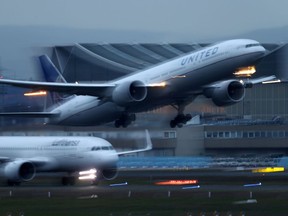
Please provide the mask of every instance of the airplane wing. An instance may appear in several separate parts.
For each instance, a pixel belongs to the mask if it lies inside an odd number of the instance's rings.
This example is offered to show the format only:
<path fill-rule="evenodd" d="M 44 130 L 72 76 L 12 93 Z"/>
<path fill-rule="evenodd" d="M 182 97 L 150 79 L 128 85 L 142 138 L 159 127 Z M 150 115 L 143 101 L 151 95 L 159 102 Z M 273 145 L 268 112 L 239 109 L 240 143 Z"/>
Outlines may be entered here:
<path fill-rule="evenodd" d="M 104 84 L 98 83 L 100 84 L 92 83 L 59 83 L 47 82 L 25 81 L 14 80 L 4 79 L 0 79 L 0 84 L 5 84 L 13 86 L 32 89 L 39 90 L 44 90 L 48 91 L 61 92 L 69 94 L 84 95 L 89 95 L 94 96 L 103 97 L 107 96 L 107 91 L 114 89 L 115 85 L 113 84 Z"/>
<path fill-rule="evenodd" d="M 60 115 L 60 113 L 56 112 L 3 112 L 5 113 L 0 113 L 0 118 L 1 116 L 10 117 L 20 117 L 37 118 L 51 118 L 56 117 Z M 1 161 L 1 157 L 0 159 Z"/>
<path fill-rule="evenodd" d="M 276 76 L 272 75 L 272 76 L 261 77 L 253 79 L 250 79 L 246 81 L 244 81 L 244 83 L 245 85 L 247 81 L 248 86 L 250 82 L 250 84 L 255 84 L 268 82 L 272 81 L 276 79 Z"/>
<path fill-rule="evenodd" d="M 40 167 L 53 162 L 50 158 L 44 157 L 25 158 L 14 158 L 14 159 L 7 157 L 0 157 L 0 163 L 6 163 L 18 161 L 28 161 L 33 163 L 36 167 Z"/>
<path fill-rule="evenodd" d="M 8 157 L 0 157 L 0 163 L 4 163 L 9 162 L 12 160 Z"/>
<path fill-rule="evenodd" d="M 28 161 L 32 162 L 35 166 L 39 168 L 39 167 L 44 166 L 48 164 L 50 164 L 50 166 L 53 166 L 55 164 L 53 160 L 54 159 L 52 159 L 48 157 L 32 157 L 34 158 L 30 158 Z"/>
<path fill-rule="evenodd" d="M 142 149 L 134 150 L 129 151 L 117 152 L 118 155 L 122 155 L 141 152 L 147 151 L 152 149 L 152 143 L 151 138 L 148 131 L 149 130 L 145 130 L 146 136 L 146 147 Z"/>
<path fill-rule="evenodd" d="M 263 83 L 275 80 L 276 78 L 276 76 L 272 75 L 271 76 L 261 77 L 253 79 L 249 79 L 239 80 L 244 86 L 246 88 L 250 88 L 255 84 Z M 214 88 L 221 87 L 223 81 L 218 81 L 220 82 L 213 83 L 209 85 L 207 85 L 203 88 Z M 236 78 L 235 80 L 237 80 Z"/>

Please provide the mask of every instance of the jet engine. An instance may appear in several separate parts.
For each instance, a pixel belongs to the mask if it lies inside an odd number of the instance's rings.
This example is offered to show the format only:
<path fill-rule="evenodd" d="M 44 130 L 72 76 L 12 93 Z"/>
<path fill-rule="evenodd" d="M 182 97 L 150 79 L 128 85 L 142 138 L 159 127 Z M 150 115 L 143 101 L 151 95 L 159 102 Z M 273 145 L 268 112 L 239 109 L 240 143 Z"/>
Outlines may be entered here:
<path fill-rule="evenodd" d="M 118 173 L 118 169 L 116 164 L 115 166 L 105 168 L 102 170 L 102 174 L 103 178 L 105 178 L 107 180 L 112 180 L 117 177 Z"/>
<path fill-rule="evenodd" d="M 20 160 L 18 161 L 9 162 L 4 168 L 4 174 L 8 181 L 12 182 L 16 182 L 27 181 L 31 180 L 35 177 L 36 171 L 35 167 L 32 162 Z"/>
<path fill-rule="evenodd" d="M 219 87 L 216 87 L 212 89 L 212 91 L 209 96 L 211 97 L 214 104 L 218 106 L 224 106 L 231 105 L 238 102 L 242 101 L 245 95 L 245 88 L 243 84 L 239 81 L 235 80 L 228 80 L 219 83 Z"/>
<path fill-rule="evenodd" d="M 132 82 L 126 82 L 119 85 L 115 88 L 112 94 L 112 100 L 117 104 L 121 106 L 121 105 L 125 105 L 130 102 L 134 102 L 141 101 L 145 99 L 147 95 L 147 89 L 142 81 L 134 81 Z"/>

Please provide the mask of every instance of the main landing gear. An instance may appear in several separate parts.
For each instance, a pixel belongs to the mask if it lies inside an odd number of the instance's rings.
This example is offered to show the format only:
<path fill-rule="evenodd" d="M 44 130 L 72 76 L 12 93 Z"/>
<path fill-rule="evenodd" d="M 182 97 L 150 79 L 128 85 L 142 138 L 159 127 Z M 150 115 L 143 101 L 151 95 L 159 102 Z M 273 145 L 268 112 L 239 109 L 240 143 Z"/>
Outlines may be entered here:
<path fill-rule="evenodd" d="M 192 119 L 192 118 L 191 114 L 185 114 L 187 115 L 182 114 L 178 114 L 174 119 L 170 121 L 170 126 L 171 128 L 175 128 L 176 126 L 180 128 L 184 126 L 182 125 L 185 125 L 188 121 Z"/>
<path fill-rule="evenodd" d="M 120 118 L 116 120 L 114 125 L 115 125 L 116 128 L 122 127 L 125 128 L 129 125 L 134 121 L 136 120 L 136 115 L 134 114 L 130 114 L 124 113 L 126 114 L 122 114 Z"/>
<path fill-rule="evenodd" d="M 188 121 L 192 119 L 192 118 L 191 114 L 183 114 L 185 107 L 185 105 L 181 105 L 177 106 L 173 106 L 176 110 L 177 108 L 178 114 L 174 119 L 170 121 L 170 126 L 171 128 L 175 128 L 176 126 L 180 128 L 184 126 L 182 125 L 185 125 Z"/>
<path fill-rule="evenodd" d="M 66 186 L 71 185 L 75 185 L 76 181 L 76 177 L 74 176 L 66 176 L 62 178 L 62 185 Z"/>

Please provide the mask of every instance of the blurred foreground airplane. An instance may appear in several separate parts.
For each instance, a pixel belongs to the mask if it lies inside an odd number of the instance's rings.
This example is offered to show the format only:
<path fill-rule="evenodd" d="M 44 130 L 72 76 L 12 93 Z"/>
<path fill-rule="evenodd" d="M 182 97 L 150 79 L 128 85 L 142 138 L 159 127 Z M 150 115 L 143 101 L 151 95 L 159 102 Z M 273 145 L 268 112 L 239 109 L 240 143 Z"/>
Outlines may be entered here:
<path fill-rule="evenodd" d="M 265 48 L 256 41 L 245 39 L 235 39 L 213 44 L 141 71 L 104 83 L 65 83 L 45 82 L 23 81 L 0 79 L 0 83 L 5 84 L 39 90 L 51 91 L 74 95 L 62 102 L 59 106 L 51 108 L 49 112 L 33 113 L 1 113 L 0 116 L 20 116 L 43 117 L 48 119 L 47 123 L 61 125 L 81 126 L 98 125 L 115 121 L 115 127 L 126 127 L 136 119 L 135 113 L 149 111 L 167 105 L 171 105 L 178 111 L 178 115 L 169 123 L 171 127 L 181 127 L 192 118 L 190 114 L 184 114 L 185 107 L 194 100 L 197 96 L 202 94 L 211 99 L 218 106 L 227 106 L 242 101 L 245 95 L 245 88 L 250 87 L 254 84 L 274 79 L 275 76 L 264 77 L 256 79 L 247 79 L 256 71 L 254 65 L 265 56 L 266 52 Z M 42 56 L 40 59 L 43 70 L 49 73 L 60 73 L 47 56 Z"/>
<path fill-rule="evenodd" d="M 110 180 L 116 177 L 118 171 L 117 166 L 118 156 L 120 155 L 146 151 L 153 149 L 149 133 L 146 129 L 146 147 L 142 149 L 120 152 L 116 152 L 110 143 L 104 139 L 93 137 L 53 137 L 47 136 L 43 137 L 27 136 L 6 136 L 0 137 L 0 175 L 4 176 L 7 179 L 8 185 L 17 185 L 24 181 L 29 181 L 33 179 L 38 172 L 67 172 L 66 176 L 62 178 L 63 185 L 74 184 L 77 176 L 80 179 L 90 179 L 96 182 L 102 178 Z M 83 172 L 76 173 L 76 172 L 81 171 Z"/>

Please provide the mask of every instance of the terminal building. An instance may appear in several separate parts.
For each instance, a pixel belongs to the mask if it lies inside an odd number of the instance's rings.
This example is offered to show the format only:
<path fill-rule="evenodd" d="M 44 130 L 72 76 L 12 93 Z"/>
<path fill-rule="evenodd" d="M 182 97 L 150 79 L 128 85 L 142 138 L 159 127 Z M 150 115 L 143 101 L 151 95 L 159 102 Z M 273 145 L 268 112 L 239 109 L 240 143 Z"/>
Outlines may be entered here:
<path fill-rule="evenodd" d="M 43 125 L 43 119 L 5 118 L 0 118 L 1 130 L 0 135 L 76 135 L 99 136 L 107 139 L 117 147 L 124 149 L 142 145 L 143 132 L 145 128 L 150 130 L 154 148 L 151 152 L 144 154 L 151 156 L 178 156 L 231 154 L 236 155 L 254 154 L 279 155 L 288 155 L 288 84 L 284 81 L 288 80 L 288 44 L 263 44 L 265 48 L 271 52 L 257 66 L 256 77 L 275 75 L 284 82 L 254 85 L 252 89 L 246 89 L 246 96 L 242 102 L 228 107 L 217 107 L 207 98 L 200 96 L 186 108 L 186 113 L 191 113 L 194 117 L 187 126 L 179 129 L 169 129 L 169 121 L 176 115 L 176 111 L 171 107 L 165 107 L 145 113 L 138 113 L 136 122 L 126 129 L 116 129 L 109 125 L 94 127 L 64 127 Z M 70 46 L 60 46 L 52 47 L 47 53 L 69 83 L 79 81 L 83 82 L 106 81 L 144 69 L 200 48 L 208 44 L 138 44 L 77 44 Z M 51 105 L 51 97 L 26 97 L 22 95 L 29 89 L 21 89 L 1 85 L 0 90 L 0 102 L 1 112 L 14 111 L 40 111 Z"/>

